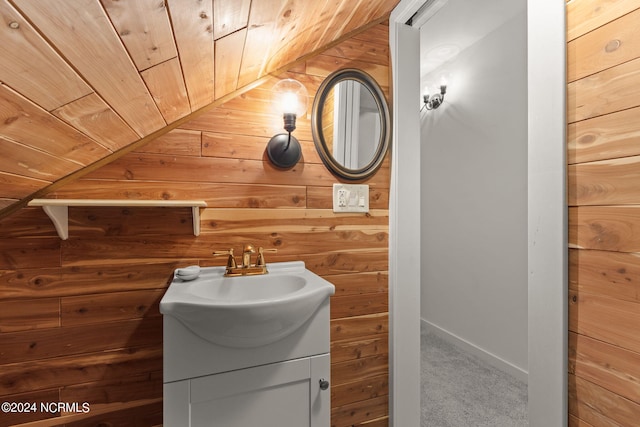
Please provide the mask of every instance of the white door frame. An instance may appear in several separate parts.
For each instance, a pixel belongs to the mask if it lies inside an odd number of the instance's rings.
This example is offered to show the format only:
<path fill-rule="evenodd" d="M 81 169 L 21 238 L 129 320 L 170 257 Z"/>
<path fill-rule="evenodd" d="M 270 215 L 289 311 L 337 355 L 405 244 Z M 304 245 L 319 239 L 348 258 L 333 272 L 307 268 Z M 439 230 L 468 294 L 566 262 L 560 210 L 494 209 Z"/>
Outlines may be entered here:
<path fill-rule="evenodd" d="M 528 355 L 529 423 L 530 427 L 567 426 L 567 338 L 568 332 L 567 309 L 567 230 L 566 177 L 565 61 L 566 55 L 565 2 L 557 0 L 527 0 L 528 78 Z M 390 207 L 390 258 L 389 262 L 390 320 L 390 426 L 420 426 L 420 201 L 419 68 L 419 31 L 404 24 L 424 4 L 424 0 L 401 0 L 390 16 L 390 41 L 393 76 L 393 129 Z"/>
<path fill-rule="evenodd" d="M 389 292 L 390 327 L 389 331 L 390 353 L 390 425 L 399 427 L 420 426 L 420 217 L 420 177 L 419 64 L 419 29 L 404 25 L 406 13 L 395 14 L 406 0 L 402 0 L 390 17 L 390 38 L 393 91 L 393 131 L 391 155 L 391 182 L 389 208 Z M 411 0 L 414 13 L 424 0 Z"/>

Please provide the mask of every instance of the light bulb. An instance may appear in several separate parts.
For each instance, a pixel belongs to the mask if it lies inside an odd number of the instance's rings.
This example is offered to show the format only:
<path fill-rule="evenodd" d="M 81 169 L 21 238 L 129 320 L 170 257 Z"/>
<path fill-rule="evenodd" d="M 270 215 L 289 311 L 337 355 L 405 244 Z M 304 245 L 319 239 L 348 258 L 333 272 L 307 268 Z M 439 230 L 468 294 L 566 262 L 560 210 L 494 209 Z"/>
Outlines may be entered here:
<path fill-rule="evenodd" d="M 276 83 L 273 88 L 274 104 L 273 106 L 277 112 L 285 114 L 295 114 L 298 116 L 302 116 L 306 113 L 308 96 L 306 88 L 299 82 L 293 79 L 284 79 Z"/>
<path fill-rule="evenodd" d="M 281 110 L 284 114 L 289 113 L 296 113 L 299 109 L 299 102 L 298 98 L 296 94 L 291 92 L 287 92 L 282 95 L 281 100 Z"/>

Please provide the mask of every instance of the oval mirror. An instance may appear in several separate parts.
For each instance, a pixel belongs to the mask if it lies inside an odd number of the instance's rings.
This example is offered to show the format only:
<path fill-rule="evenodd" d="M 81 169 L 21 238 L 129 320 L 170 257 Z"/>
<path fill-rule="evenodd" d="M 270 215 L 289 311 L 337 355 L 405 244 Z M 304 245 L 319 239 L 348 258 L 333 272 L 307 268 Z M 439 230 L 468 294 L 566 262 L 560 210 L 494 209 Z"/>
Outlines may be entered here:
<path fill-rule="evenodd" d="M 314 101 L 312 113 L 312 130 L 315 146 L 323 162 L 335 175 L 348 180 L 359 180 L 369 177 L 380 167 L 389 146 L 390 136 L 390 119 L 388 107 L 382 90 L 372 77 L 362 71 L 354 69 L 342 69 L 331 74 L 323 82 L 319 88 Z"/>

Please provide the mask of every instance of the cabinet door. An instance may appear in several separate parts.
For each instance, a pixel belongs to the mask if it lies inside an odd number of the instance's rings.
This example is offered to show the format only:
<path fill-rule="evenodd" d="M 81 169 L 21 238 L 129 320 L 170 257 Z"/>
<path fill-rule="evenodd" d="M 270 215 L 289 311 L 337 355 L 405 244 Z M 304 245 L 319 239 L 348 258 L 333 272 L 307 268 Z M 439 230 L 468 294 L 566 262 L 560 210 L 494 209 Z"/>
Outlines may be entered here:
<path fill-rule="evenodd" d="M 244 427 L 258 425 L 262 427 L 329 427 L 330 390 L 320 390 L 319 378 L 329 378 L 329 355 L 323 355 L 314 357 L 295 360 L 229 372 L 190 380 L 190 415 L 192 427 Z"/>
<path fill-rule="evenodd" d="M 309 357 L 311 370 L 310 381 L 311 426 L 312 427 L 330 427 L 330 422 L 331 392 L 330 388 L 325 388 L 329 386 L 330 376 L 330 354 L 324 354 L 319 356 Z M 321 382 L 325 382 L 322 388 Z"/>

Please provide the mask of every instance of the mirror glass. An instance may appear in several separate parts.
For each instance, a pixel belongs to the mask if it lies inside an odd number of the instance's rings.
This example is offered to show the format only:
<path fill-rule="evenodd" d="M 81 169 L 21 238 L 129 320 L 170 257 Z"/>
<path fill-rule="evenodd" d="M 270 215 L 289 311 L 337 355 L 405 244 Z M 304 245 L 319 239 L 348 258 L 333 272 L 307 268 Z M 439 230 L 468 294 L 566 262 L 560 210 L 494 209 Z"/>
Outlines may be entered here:
<path fill-rule="evenodd" d="M 387 106 L 382 92 L 377 84 L 370 76 L 359 70 L 347 69 L 335 72 L 323 82 L 314 101 L 312 116 L 312 127 L 315 145 L 325 165 L 336 175 L 346 179 L 356 180 L 366 178 L 376 171 L 384 158 L 389 145 L 389 127 L 390 121 Z"/>

